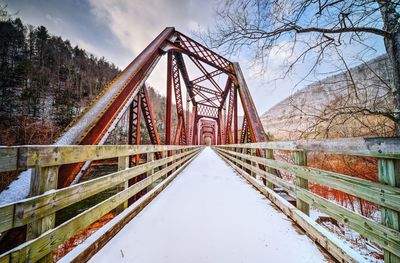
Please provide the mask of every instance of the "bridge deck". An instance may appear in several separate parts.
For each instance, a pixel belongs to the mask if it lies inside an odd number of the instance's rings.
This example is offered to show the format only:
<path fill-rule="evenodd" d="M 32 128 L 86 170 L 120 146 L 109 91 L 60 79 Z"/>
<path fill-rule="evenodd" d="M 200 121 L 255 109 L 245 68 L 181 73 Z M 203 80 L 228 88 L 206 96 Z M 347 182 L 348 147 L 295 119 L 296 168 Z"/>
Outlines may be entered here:
<path fill-rule="evenodd" d="M 314 243 L 295 226 L 290 220 L 259 193 L 234 172 L 226 163 L 209 148 L 205 148 L 200 154 L 170 185 L 135 218 L 128 224 L 107 244 L 92 258 L 91 262 L 229 262 L 323 262 L 328 261 Z"/>

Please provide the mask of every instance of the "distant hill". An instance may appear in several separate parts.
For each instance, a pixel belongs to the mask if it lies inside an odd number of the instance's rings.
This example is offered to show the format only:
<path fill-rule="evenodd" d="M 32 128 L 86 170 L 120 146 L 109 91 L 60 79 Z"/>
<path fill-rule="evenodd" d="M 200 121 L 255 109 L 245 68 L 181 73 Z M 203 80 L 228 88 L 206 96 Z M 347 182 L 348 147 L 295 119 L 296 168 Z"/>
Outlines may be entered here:
<path fill-rule="evenodd" d="M 334 75 L 311 84 L 307 86 L 275 105 L 261 116 L 262 123 L 266 132 L 272 134 L 274 139 L 292 139 L 316 137 L 337 137 L 360 136 L 382 136 L 392 131 L 392 126 L 388 124 L 388 120 L 377 117 L 366 116 L 355 118 L 347 118 L 346 113 L 338 117 L 334 116 L 335 112 L 341 113 L 349 104 L 353 109 L 360 108 L 366 108 L 374 110 L 390 110 L 391 103 L 387 98 L 390 91 L 390 72 L 388 62 L 386 56 L 380 56 L 370 61 L 353 68 L 346 72 Z M 377 130 L 371 130 L 373 126 L 383 125 L 381 129 Z M 329 118 L 337 117 L 335 121 L 331 123 Z"/>
<path fill-rule="evenodd" d="M 0 128 L 0 145 L 41 144 L 52 144 L 62 131 L 99 93 L 119 73 L 119 69 L 103 57 L 98 58 L 77 46 L 72 46 L 70 41 L 49 33 L 44 26 L 35 27 L 24 24 L 20 18 L 13 18 L 5 13 L 1 13 L 0 26 Z M 149 95 L 161 139 L 164 140 L 165 98 L 156 92 L 155 88 L 149 87 Z M 119 127 L 111 136 L 110 141 L 126 143 L 126 128 Z M 149 143 L 146 128 L 142 123 L 142 139 L 143 143 Z M 176 122 L 175 117 L 172 122 L 174 128 Z M 172 113 L 175 114 L 175 106 Z M 123 125 L 127 126 L 126 120 Z"/>

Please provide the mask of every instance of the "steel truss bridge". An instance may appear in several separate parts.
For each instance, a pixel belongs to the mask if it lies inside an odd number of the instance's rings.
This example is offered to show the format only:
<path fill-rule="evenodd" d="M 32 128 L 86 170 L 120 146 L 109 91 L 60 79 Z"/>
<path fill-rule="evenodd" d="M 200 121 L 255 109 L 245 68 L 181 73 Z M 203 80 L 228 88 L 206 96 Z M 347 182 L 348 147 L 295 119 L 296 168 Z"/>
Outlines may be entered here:
<path fill-rule="evenodd" d="M 361 259 L 339 239 L 330 234 L 310 217 L 310 206 L 372 241 L 383 250 L 385 262 L 400 262 L 400 142 L 399 138 L 360 138 L 329 140 L 272 142 L 267 138 L 239 64 L 230 61 L 169 26 L 160 33 L 91 103 L 67 128 L 54 145 L 0 147 L 0 172 L 31 171 L 30 196 L 17 201 L 0 206 L 0 262 L 49 262 L 55 259 L 54 252 L 67 241 L 111 213 L 115 217 L 65 257 L 64 261 L 83 262 L 92 259 L 96 261 L 115 253 L 124 258 L 124 251 L 112 251 L 112 243 L 122 239 L 129 246 L 131 233 L 126 230 L 139 214 L 147 206 L 149 212 L 164 188 L 173 193 L 174 179 L 182 175 L 187 181 L 181 189 L 194 186 L 190 179 L 210 182 L 210 178 L 222 178 L 235 189 L 230 194 L 220 182 L 221 191 L 212 191 L 208 188 L 201 189 L 201 194 L 215 201 L 205 206 L 206 218 L 222 229 L 227 222 L 218 222 L 210 208 L 224 198 L 235 200 L 235 191 L 242 191 L 243 195 L 252 196 L 252 191 L 257 191 L 267 198 L 264 207 L 275 207 L 272 217 L 287 216 L 304 236 L 293 239 L 284 236 L 276 237 L 290 248 L 291 254 L 281 250 L 279 257 L 269 258 L 268 248 L 260 248 L 265 258 L 272 261 L 303 260 L 302 251 L 296 251 L 296 247 L 320 245 L 323 256 L 314 259 L 355 263 Z M 338 173 L 310 167 L 307 160 L 310 153 L 342 155 L 376 160 L 378 181 L 374 182 Z M 167 71 L 165 121 L 165 140 L 161 140 L 145 82 L 163 55 L 167 57 Z M 357 197 L 380 206 L 382 216 L 379 222 L 350 210 L 309 190 L 311 184 L 319 184 Z M 103 145 L 124 116 L 128 116 L 127 126 L 128 136 L 126 145 Z M 181 252 L 172 249 L 171 244 L 157 244 L 167 250 L 157 250 L 148 255 L 149 261 L 156 262 L 158 253 L 176 260 Z M 230 240 L 232 247 L 221 246 L 223 254 L 238 253 L 237 260 L 256 255 L 250 247 L 241 247 L 240 252 L 231 250 L 238 244 Z M 79 180 L 100 167 L 107 167 L 112 171 L 94 179 Z M 143 121 L 152 145 L 141 145 L 141 121 Z M 193 198 L 193 193 L 200 189 L 191 188 L 183 199 L 168 198 L 188 209 L 181 200 Z M 220 208 L 226 216 L 236 217 L 233 206 L 226 203 Z M 190 239 L 185 241 L 196 245 L 196 236 L 208 234 L 196 232 L 192 226 Z M 82 211 L 76 208 L 83 200 L 91 200 L 91 206 Z M 279 231 L 279 227 L 261 221 L 261 228 Z M 230 166 L 224 169 L 224 175 L 215 173 L 216 169 L 222 167 L 222 160 Z M 231 229 L 238 239 L 244 234 L 242 227 Z M 274 159 L 274 152 L 286 152 L 287 159 Z M 244 117 L 239 130 L 238 108 L 243 107 Z M 166 229 L 173 242 L 180 232 Z M 106 191 L 112 191 L 111 195 L 98 199 L 93 199 Z M 65 217 L 66 209 L 73 209 L 73 216 Z M 252 222 L 243 222 L 235 221 L 244 228 Z M 210 255 L 211 262 L 225 259 Z M 194 252 L 194 258 L 185 258 L 185 261 L 199 261 Z M 242 177 L 242 181 L 229 181 L 237 175 Z M 290 174 L 295 180 L 286 180 L 284 175 Z M 246 238 L 255 241 L 257 233 Z M 146 234 L 139 243 L 146 244 Z M 204 230 L 210 225 L 199 223 Z M 171 108 L 176 106 L 176 116 Z M 203 146 L 211 143 L 211 149 Z M 172 118 L 176 119 L 174 130 Z M 186 209 L 180 212 L 190 214 Z"/>

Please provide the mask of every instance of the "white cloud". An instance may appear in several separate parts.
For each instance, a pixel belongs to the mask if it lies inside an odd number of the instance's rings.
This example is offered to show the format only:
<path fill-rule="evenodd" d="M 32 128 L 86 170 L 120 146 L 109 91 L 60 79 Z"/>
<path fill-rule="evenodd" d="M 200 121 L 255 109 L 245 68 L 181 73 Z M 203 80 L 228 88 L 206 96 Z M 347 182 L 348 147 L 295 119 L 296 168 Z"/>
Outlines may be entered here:
<path fill-rule="evenodd" d="M 74 42 L 81 48 L 86 50 L 87 51 L 100 58 L 100 57 L 104 56 L 105 52 L 105 51 L 100 48 L 99 48 L 92 44 L 82 39 L 76 38 Z"/>
<path fill-rule="evenodd" d="M 89 0 L 92 8 L 91 12 L 96 16 L 98 20 L 108 25 L 111 30 L 120 41 L 122 45 L 132 51 L 136 55 L 142 51 L 165 27 L 174 26 L 179 31 L 188 31 L 197 29 L 198 25 L 207 26 L 212 18 L 214 0 L 205 1 L 185 0 L 162 1 L 158 0 L 141 0 L 135 1 L 125 0 L 121 1 L 115 0 Z"/>
<path fill-rule="evenodd" d="M 45 18 L 50 21 L 56 25 L 59 25 L 64 22 L 61 18 L 53 16 L 49 14 L 47 14 L 46 13 Z"/>
<path fill-rule="evenodd" d="M 132 56 L 126 59 L 122 66 L 119 62 L 119 66 L 123 68 L 151 42 L 166 27 L 173 26 L 179 31 L 190 34 L 190 31 L 196 30 L 199 26 L 206 27 L 212 22 L 214 0 L 203 1 L 189 0 L 174 0 L 170 1 L 166 0 L 141 0 L 135 1 L 125 0 L 121 1 L 117 0 L 89 0 L 91 7 L 91 13 L 94 14 L 98 21 L 108 26 L 111 31 L 125 48 L 132 52 Z M 156 88 L 161 94 L 165 94 L 166 76 L 166 62 L 164 57 L 159 63 L 150 77 L 148 82 Z M 95 50 L 91 48 L 88 50 Z"/>

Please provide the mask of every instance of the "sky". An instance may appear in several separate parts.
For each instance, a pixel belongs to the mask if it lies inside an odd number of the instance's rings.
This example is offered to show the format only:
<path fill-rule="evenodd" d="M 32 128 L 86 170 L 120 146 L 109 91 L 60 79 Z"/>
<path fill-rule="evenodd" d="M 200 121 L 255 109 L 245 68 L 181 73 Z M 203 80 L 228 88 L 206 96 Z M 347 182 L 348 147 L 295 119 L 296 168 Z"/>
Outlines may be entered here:
<path fill-rule="evenodd" d="M 179 31 L 196 39 L 194 33 L 201 28 L 213 27 L 215 20 L 215 8 L 219 0 L 50 0 L 0 0 L 0 4 L 6 4 L 9 12 L 21 18 L 23 22 L 36 26 L 44 25 L 48 30 L 50 34 L 58 35 L 76 45 L 99 57 L 103 56 L 123 70 L 166 26 L 173 26 Z M 288 51 L 277 47 L 270 55 L 265 75 L 260 75 L 258 69 L 251 66 L 252 58 L 244 52 L 229 57 L 230 60 L 239 62 L 241 66 L 258 111 L 260 115 L 282 100 L 294 93 L 298 89 L 316 80 L 328 76 L 330 72 L 337 69 L 328 63 L 321 66 L 319 72 L 326 72 L 326 74 L 311 75 L 303 80 L 311 66 L 310 62 L 304 61 L 294 68 L 292 74 L 284 79 L 278 78 L 282 75 L 284 62 L 288 60 Z M 166 60 L 164 56 L 148 80 L 148 84 L 156 88 L 160 94 L 165 94 L 166 86 Z M 369 44 L 376 47 L 376 52 L 368 55 L 367 58 L 372 58 L 383 52 L 383 41 L 376 39 L 371 39 Z M 345 53 L 350 57 L 356 51 L 357 47 L 345 49 Z M 243 114 L 240 109 L 239 114 Z"/>

